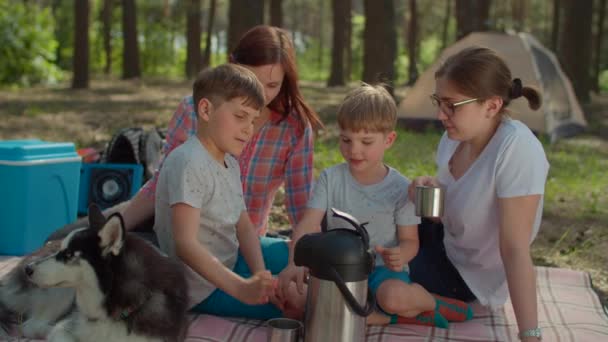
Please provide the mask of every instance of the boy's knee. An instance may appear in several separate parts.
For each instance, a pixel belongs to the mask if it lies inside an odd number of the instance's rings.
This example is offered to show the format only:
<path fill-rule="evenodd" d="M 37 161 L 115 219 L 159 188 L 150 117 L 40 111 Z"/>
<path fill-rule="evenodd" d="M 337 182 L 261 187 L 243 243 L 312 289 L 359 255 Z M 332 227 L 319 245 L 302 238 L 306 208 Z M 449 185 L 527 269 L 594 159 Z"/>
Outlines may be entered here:
<path fill-rule="evenodd" d="M 402 281 L 393 279 L 389 279 L 381 283 L 376 293 L 376 299 L 380 308 L 390 314 L 392 314 L 403 311 L 407 306 L 408 301 L 410 300 L 407 289 L 409 285 Z"/>

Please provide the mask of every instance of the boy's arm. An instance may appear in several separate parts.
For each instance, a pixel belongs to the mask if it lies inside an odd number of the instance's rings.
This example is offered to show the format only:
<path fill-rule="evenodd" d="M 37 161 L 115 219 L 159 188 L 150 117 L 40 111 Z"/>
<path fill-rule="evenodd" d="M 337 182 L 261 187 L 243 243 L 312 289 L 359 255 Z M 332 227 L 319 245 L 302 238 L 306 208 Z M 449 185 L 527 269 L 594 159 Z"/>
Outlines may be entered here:
<path fill-rule="evenodd" d="M 265 269 L 265 265 L 261 251 L 260 241 L 255 228 L 246 210 L 243 210 L 236 225 L 237 238 L 239 242 L 239 248 L 252 274 L 254 274 Z"/>
<path fill-rule="evenodd" d="M 320 232 L 320 225 L 326 212 L 326 211 L 322 209 L 312 208 L 307 208 L 304 213 L 300 221 L 296 226 L 293 231 L 292 241 L 289 245 L 289 256 L 288 265 L 294 265 L 294 251 L 295 245 L 300 238 L 304 235 L 311 233 Z"/>
<path fill-rule="evenodd" d="M 406 226 L 397 226 L 399 245 L 392 248 L 388 248 L 381 246 L 376 246 L 376 250 L 382 257 L 386 267 L 394 271 L 401 271 L 405 265 L 417 255 L 419 248 L 418 229 L 417 225 L 408 225 Z"/>
<path fill-rule="evenodd" d="M 199 227 L 200 213 L 200 209 L 192 207 L 184 203 L 177 203 L 171 207 L 172 224 L 176 251 L 177 256 L 196 272 L 211 283 L 237 299 L 244 280 L 244 279 L 224 266 L 217 258 L 207 251 L 204 247 L 198 240 L 197 235 Z"/>

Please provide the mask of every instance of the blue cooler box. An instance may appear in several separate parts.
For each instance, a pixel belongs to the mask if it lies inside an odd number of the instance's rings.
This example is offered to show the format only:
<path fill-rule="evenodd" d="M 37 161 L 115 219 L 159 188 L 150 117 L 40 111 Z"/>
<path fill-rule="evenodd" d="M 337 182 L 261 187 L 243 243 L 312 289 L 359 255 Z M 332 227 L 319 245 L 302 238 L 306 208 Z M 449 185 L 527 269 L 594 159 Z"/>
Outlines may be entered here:
<path fill-rule="evenodd" d="M 81 163 L 81 157 L 77 154 L 73 143 L 62 142 L 60 143 L 37 140 L 10 140 L 0 142 L 0 188 L 4 192 L 0 198 L 0 254 L 13 255 L 21 255 L 29 253 L 40 247 L 49 234 L 58 228 L 75 220 L 77 215 L 78 193 Z"/>

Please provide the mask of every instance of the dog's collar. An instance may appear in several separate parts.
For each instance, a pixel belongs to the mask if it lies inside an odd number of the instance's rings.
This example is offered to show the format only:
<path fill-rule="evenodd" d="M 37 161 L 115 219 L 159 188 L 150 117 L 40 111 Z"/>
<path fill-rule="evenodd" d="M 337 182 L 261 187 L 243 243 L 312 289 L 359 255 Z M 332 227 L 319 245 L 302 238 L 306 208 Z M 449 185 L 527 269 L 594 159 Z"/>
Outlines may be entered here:
<path fill-rule="evenodd" d="M 112 313 L 111 317 L 116 320 L 125 320 L 129 318 L 132 314 L 140 310 L 143 306 L 149 299 L 151 296 L 149 293 L 139 304 L 135 305 L 130 305 L 126 307 L 121 308 L 119 307 L 115 309 Z"/>

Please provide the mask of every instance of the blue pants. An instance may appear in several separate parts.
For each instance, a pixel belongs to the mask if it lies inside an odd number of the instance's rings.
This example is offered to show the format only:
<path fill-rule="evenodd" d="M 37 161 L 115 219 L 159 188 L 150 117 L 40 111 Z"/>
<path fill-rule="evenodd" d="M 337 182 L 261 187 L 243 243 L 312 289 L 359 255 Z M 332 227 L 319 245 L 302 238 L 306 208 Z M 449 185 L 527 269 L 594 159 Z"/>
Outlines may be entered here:
<path fill-rule="evenodd" d="M 377 291 L 380 285 L 385 281 L 391 279 L 395 279 L 400 280 L 410 285 L 412 282 L 409 276 L 408 272 L 404 271 L 398 272 L 393 271 L 384 266 L 377 266 L 374 270 L 370 275 L 368 279 L 368 286 L 372 293 L 376 296 Z M 377 304 L 377 308 L 383 312 L 389 314 L 385 311 Z"/>
<path fill-rule="evenodd" d="M 262 305 L 250 305 L 243 303 L 220 289 L 217 289 L 203 301 L 190 310 L 195 312 L 211 314 L 221 316 L 244 317 L 265 320 L 282 316 L 282 313 L 277 307 L 270 303 Z M 287 265 L 289 252 L 286 240 L 278 238 L 261 237 L 260 240 L 263 258 L 266 268 L 274 275 L 280 273 Z M 240 252 L 239 251 L 236 264 L 233 269 L 235 273 L 245 278 L 249 278 L 252 274 L 248 266 Z"/>

